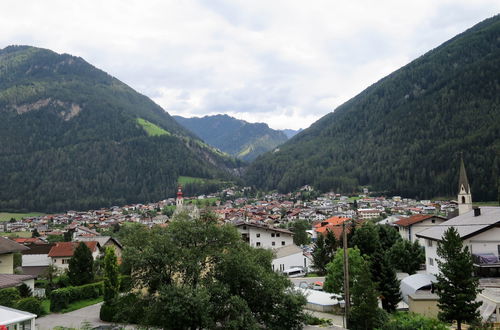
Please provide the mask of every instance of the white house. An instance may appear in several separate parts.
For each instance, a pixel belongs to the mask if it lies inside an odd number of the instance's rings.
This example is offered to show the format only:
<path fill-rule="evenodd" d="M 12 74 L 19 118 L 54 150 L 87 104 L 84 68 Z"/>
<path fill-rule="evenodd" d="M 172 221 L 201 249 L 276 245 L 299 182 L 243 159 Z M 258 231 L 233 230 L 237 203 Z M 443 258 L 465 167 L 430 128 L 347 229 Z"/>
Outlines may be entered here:
<path fill-rule="evenodd" d="M 273 270 L 278 271 L 282 271 L 290 268 L 299 266 L 304 268 L 306 270 L 310 267 L 311 263 L 310 258 L 304 255 L 303 250 L 295 245 L 294 244 L 274 249 L 276 256 L 273 260 L 272 263 Z"/>
<path fill-rule="evenodd" d="M 288 230 L 250 222 L 241 222 L 235 225 L 246 243 L 247 242 L 250 246 L 264 248 L 272 248 L 270 249 L 291 245 L 293 244 L 293 233 Z"/>
<path fill-rule="evenodd" d="M 446 221 L 446 218 L 438 216 L 417 214 L 412 216 L 403 218 L 393 223 L 398 230 L 402 238 L 413 242 L 418 239 L 417 234 L 425 230 L 434 226 L 439 225 Z M 424 242 L 420 241 L 421 245 Z"/>
<path fill-rule="evenodd" d="M 442 240 L 442 236 L 448 228 L 453 227 L 457 230 L 462 240 L 464 246 L 468 246 L 470 251 L 476 259 L 475 266 L 479 272 L 485 272 L 489 269 L 496 269 L 500 268 L 500 264 L 498 260 L 500 249 L 500 207 L 480 207 L 460 215 L 445 222 L 440 225 L 425 230 L 417 234 L 417 237 L 425 240 L 426 268 L 428 273 L 434 274 L 438 274 L 439 270 L 436 260 L 439 259 L 437 252 L 437 243 Z"/>

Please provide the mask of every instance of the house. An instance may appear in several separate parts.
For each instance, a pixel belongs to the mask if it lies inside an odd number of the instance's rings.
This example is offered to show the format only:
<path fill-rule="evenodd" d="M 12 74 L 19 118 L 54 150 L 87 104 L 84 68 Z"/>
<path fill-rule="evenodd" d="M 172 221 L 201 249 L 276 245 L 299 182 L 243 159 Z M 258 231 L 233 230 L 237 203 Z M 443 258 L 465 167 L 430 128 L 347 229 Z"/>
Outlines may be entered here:
<path fill-rule="evenodd" d="M 20 275 L 14 274 L 14 260 L 13 253 L 29 250 L 29 248 L 4 237 L 0 237 L 0 288 L 4 288 L 15 287 L 24 284 L 28 285 L 33 291 L 34 287 L 34 280 L 35 276 L 27 275 Z"/>
<path fill-rule="evenodd" d="M 303 267 L 306 271 L 311 265 L 311 261 L 309 257 L 305 256 L 303 250 L 299 247 L 294 244 L 285 246 L 274 249 L 275 257 L 272 261 L 272 266 L 273 270 L 282 272 L 283 270 L 288 269 L 294 267 Z"/>
<path fill-rule="evenodd" d="M 402 238 L 411 242 L 413 242 L 418 239 L 416 235 L 420 232 L 433 226 L 443 224 L 447 219 L 439 216 L 429 215 L 417 214 L 409 217 L 402 218 L 399 220 L 394 222 L 393 224 L 398 230 Z"/>
<path fill-rule="evenodd" d="M 29 250 L 22 251 L 22 266 L 23 274 L 28 274 L 37 276 L 43 274 L 44 272 L 52 262 L 50 257 L 48 255 L 50 251 L 55 244 L 54 243 L 50 244 L 35 244 L 28 244 Z"/>
<path fill-rule="evenodd" d="M 343 224 L 347 221 L 351 220 L 351 218 L 340 216 L 334 216 L 318 223 L 313 226 L 314 231 L 312 239 L 316 239 L 318 235 L 326 235 L 329 230 L 334 234 L 337 239 L 341 239 L 341 235 L 343 230 Z"/>
<path fill-rule="evenodd" d="M 57 267 L 64 270 L 68 268 L 69 264 L 69 261 L 73 255 L 75 248 L 81 243 L 77 242 L 59 242 L 54 246 L 52 247 L 48 255 L 51 259 L 52 263 Z M 96 241 L 90 241 L 88 242 L 84 242 L 90 250 L 92 254 L 94 260 L 96 260 L 100 254 L 100 244 Z"/>
<path fill-rule="evenodd" d="M 121 263 L 123 246 L 122 245 L 118 240 L 110 236 L 105 236 L 85 237 L 81 236 L 76 238 L 76 241 L 80 242 L 84 242 L 97 241 L 102 249 L 104 249 L 109 246 L 113 248 L 115 252 L 115 254 L 119 263 Z"/>
<path fill-rule="evenodd" d="M 377 209 L 371 208 L 373 209 L 358 209 L 358 214 L 359 218 L 364 220 L 369 219 L 371 219 L 379 217 L 382 212 L 382 211 Z"/>
<path fill-rule="evenodd" d="M 436 260 L 439 259 L 437 252 L 437 243 L 442 240 L 442 236 L 448 228 L 453 227 L 457 230 L 462 240 L 464 246 L 468 246 L 470 251 L 475 259 L 475 266 L 478 274 L 486 275 L 490 273 L 496 273 L 500 268 L 499 256 L 500 250 L 500 207 L 477 207 L 470 211 L 449 220 L 439 225 L 422 231 L 415 236 L 425 240 L 426 268 L 428 273 L 435 274 L 439 273 L 438 266 Z"/>
<path fill-rule="evenodd" d="M 14 253 L 30 249 L 25 246 L 6 238 L 0 236 L 0 274 L 14 274 Z"/>
<path fill-rule="evenodd" d="M 0 329 L 36 329 L 35 324 L 35 319 L 37 315 L 30 313 L 3 306 L 0 306 Z"/>
<path fill-rule="evenodd" d="M 270 248 L 274 248 L 291 245 L 293 244 L 293 234 L 291 231 L 266 225 L 253 222 L 240 222 L 235 225 L 242 236 L 243 240 L 253 247 Z"/>

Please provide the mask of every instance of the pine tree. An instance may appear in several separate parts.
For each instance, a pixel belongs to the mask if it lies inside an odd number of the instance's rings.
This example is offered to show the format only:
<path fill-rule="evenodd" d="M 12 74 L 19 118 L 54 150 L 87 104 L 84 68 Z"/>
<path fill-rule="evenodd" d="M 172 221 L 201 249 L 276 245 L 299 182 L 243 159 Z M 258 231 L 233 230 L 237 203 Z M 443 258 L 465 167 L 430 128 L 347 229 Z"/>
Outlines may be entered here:
<path fill-rule="evenodd" d="M 108 304 L 113 302 L 118 296 L 120 283 L 119 280 L 119 273 L 116 255 L 112 247 L 107 247 L 105 251 L 104 264 L 104 271 L 105 275 L 104 284 L 104 302 Z"/>
<path fill-rule="evenodd" d="M 69 262 L 68 274 L 71 284 L 76 286 L 86 284 L 92 282 L 94 278 L 93 261 L 92 253 L 85 243 L 81 242 L 76 248 L 72 257 Z"/>
<path fill-rule="evenodd" d="M 314 249 L 312 253 L 313 264 L 315 268 L 319 274 L 326 274 L 326 265 L 330 262 L 331 258 L 325 243 L 325 239 L 321 233 L 317 238 Z"/>
<path fill-rule="evenodd" d="M 384 321 L 383 317 L 384 313 L 379 309 L 377 296 L 378 294 L 375 287 L 375 283 L 371 279 L 370 272 L 365 262 L 362 266 L 362 271 L 363 275 L 358 277 L 358 280 L 353 283 L 352 292 L 352 308 L 348 316 L 349 322 L 349 329 L 362 330 L 374 329 L 382 325 Z"/>
<path fill-rule="evenodd" d="M 481 302 L 475 302 L 476 297 L 481 291 L 478 278 L 473 276 L 473 263 L 471 255 L 467 246 L 463 247 L 460 235 L 454 227 L 451 227 L 444 233 L 442 241 L 438 243 L 437 254 L 443 260 L 437 260 L 439 266 L 440 272 L 437 276 L 437 293 L 439 297 L 438 306 L 441 310 L 438 315 L 441 320 L 450 322 L 457 321 L 457 329 L 460 330 L 462 322 L 473 322 L 478 319 L 479 313 L 477 309 L 481 304 Z"/>
<path fill-rule="evenodd" d="M 400 288 L 400 282 L 397 278 L 395 270 L 389 262 L 387 255 L 377 251 L 373 257 L 373 261 L 372 273 L 374 279 L 377 283 L 377 288 L 380 294 L 383 309 L 389 312 L 395 312 L 397 305 L 401 299 Z M 373 268 L 377 269 L 377 273 L 373 272 Z"/>

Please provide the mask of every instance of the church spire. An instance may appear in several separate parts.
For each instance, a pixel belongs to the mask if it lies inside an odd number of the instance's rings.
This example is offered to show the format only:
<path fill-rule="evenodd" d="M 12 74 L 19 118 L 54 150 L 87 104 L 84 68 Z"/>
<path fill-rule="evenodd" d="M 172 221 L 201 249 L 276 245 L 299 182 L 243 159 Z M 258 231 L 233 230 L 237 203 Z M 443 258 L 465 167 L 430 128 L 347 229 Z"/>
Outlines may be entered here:
<path fill-rule="evenodd" d="M 470 187 L 468 180 L 462 155 L 461 154 L 460 165 L 459 179 L 458 192 L 458 201 L 459 215 L 461 215 L 472 210 L 472 199 Z"/>

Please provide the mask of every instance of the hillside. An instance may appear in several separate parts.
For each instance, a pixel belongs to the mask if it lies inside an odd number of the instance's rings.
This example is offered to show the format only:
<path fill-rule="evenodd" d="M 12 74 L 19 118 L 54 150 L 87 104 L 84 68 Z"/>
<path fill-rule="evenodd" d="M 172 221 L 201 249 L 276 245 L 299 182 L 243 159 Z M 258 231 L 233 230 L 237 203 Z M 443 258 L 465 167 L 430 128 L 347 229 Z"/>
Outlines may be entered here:
<path fill-rule="evenodd" d="M 331 190 L 347 193 L 357 191 L 359 186 L 370 186 L 372 190 L 411 197 L 429 198 L 439 196 L 454 196 L 457 192 L 459 157 L 463 153 L 474 200 L 497 200 L 498 190 L 500 143 L 500 15 L 478 24 L 384 78 L 316 122 L 283 145 L 278 152 L 267 153 L 256 160 L 247 171 L 246 178 L 248 182 L 262 188 L 288 191 L 308 183 L 324 191 Z"/>
<path fill-rule="evenodd" d="M 0 147 L 0 210 L 22 210 L 55 211 L 69 209 L 84 209 L 135 202 L 155 201 L 174 195 L 177 178 L 181 175 L 206 178 L 228 178 L 239 166 L 238 162 L 209 147 L 181 126 L 159 106 L 123 83 L 77 57 L 65 54 L 61 55 L 48 50 L 26 46 L 11 46 L 0 50 Z"/>
<path fill-rule="evenodd" d="M 201 118 L 186 118 L 179 116 L 173 116 L 179 123 L 208 143 L 224 152 L 247 161 L 252 161 L 259 155 L 273 149 L 287 140 L 287 136 L 283 132 L 269 128 L 267 124 L 261 123 L 251 123 L 231 117 L 227 115 L 204 116 Z"/>

